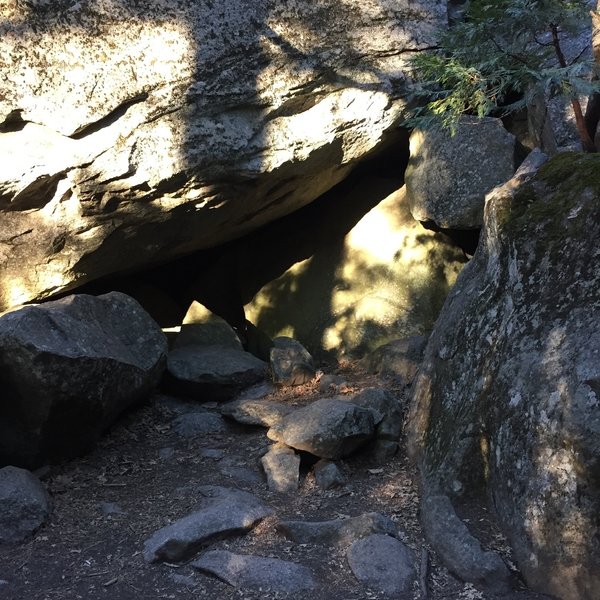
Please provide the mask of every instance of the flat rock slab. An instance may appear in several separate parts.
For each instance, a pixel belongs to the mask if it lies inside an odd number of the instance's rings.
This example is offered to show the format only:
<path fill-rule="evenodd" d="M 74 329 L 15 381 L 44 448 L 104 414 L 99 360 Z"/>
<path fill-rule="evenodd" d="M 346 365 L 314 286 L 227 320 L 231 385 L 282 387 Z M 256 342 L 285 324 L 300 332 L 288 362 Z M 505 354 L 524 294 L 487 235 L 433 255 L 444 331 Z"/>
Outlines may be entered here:
<path fill-rule="evenodd" d="M 497 553 L 484 550 L 477 539 L 469 532 L 467 527 L 457 515 L 449 498 L 444 495 L 426 497 L 421 503 L 421 522 L 425 536 L 437 553 L 443 563 L 449 571 L 464 581 L 472 583 L 477 587 L 493 593 L 507 593 L 513 588 L 510 571 Z"/>
<path fill-rule="evenodd" d="M 293 449 L 283 445 L 275 445 L 260 459 L 267 478 L 268 485 L 270 490 L 283 493 L 293 492 L 298 489 L 300 465 L 300 458 Z"/>
<path fill-rule="evenodd" d="M 347 559 L 352 571 L 359 581 L 368 587 L 395 597 L 409 593 L 416 576 L 414 553 L 401 542 L 395 538 L 381 534 L 375 534 L 354 542 L 347 552 Z"/>
<path fill-rule="evenodd" d="M 11 466 L 0 469 L 0 543 L 22 541 L 35 532 L 43 523 L 49 514 L 50 510 L 49 498 L 44 487 L 36 476 L 26 470 Z"/>
<path fill-rule="evenodd" d="M 225 404 L 221 406 L 221 413 L 226 416 L 242 424 L 272 427 L 278 423 L 286 416 L 296 409 L 292 406 L 263 399 L 242 399 L 240 398 Z"/>
<path fill-rule="evenodd" d="M 279 559 L 237 554 L 227 551 L 209 551 L 190 564 L 191 566 L 203 572 L 212 574 L 236 588 L 260 590 L 284 595 L 293 594 L 316 589 L 317 583 L 310 569 L 305 566 L 292 562 Z"/>
<path fill-rule="evenodd" d="M 227 430 L 227 424 L 221 415 L 208 412 L 191 412 L 179 416 L 172 421 L 171 426 L 174 432 L 184 438 L 199 438 L 214 433 L 223 432 Z"/>
<path fill-rule="evenodd" d="M 349 402 L 326 397 L 317 401 L 286 416 L 277 424 L 269 429 L 267 436 L 271 439 L 284 443 L 293 448 L 306 451 L 322 458 L 338 459 L 350 454 L 365 442 L 373 437 L 375 432 L 376 416 L 373 411 L 359 407 Z"/>
<path fill-rule="evenodd" d="M 267 364 L 247 352 L 226 346 L 218 346 L 185 345 L 174 349 L 169 353 L 167 364 L 168 371 L 171 376 L 170 384 L 177 392 L 207 400 L 223 400 L 232 398 L 243 389 L 265 378 L 267 371 Z"/>
<path fill-rule="evenodd" d="M 278 530 L 287 538 L 297 543 L 308 543 L 328 545 L 348 545 L 359 539 L 376 534 L 383 534 L 394 537 L 397 533 L 397 525 L 388 517 L 379 513 L 373 512 L 351 518 L 316 522 L 302 521 L 283 521 L 279 523 Z"/>
<path fill-rule="evenodd" d="M 261 520 L 273 512 L 257 498 L 249 493 L 217 486 L 202 486 L 196 489 L 202 497 L 200 509 L 158 530 L 145 542 L 143 555 L 147 562 L 170 561 L 181 561 L 191 556 L 203 546 L 215 538 L 241 534 L 249 530 Z"/>

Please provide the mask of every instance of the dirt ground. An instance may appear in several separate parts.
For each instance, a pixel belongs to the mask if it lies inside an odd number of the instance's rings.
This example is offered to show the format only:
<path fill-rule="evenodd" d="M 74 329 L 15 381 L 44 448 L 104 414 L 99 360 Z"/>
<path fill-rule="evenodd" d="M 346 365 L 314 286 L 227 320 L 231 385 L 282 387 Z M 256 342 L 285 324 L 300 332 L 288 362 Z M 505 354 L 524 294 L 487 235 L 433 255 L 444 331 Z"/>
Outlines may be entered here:
<path fill-rule="evenodd" d="M 269 491 L 258 462 L 270 444 L 263 428 L 231 424 L 228 431 L 202 439 L 182 439 L 169 426 L 178 411 L 187 409 L 185 401 L 172 402 L 157 394 L 145 405 L 123 416 L 90 454 L 67 463 L 44 468 L 39 473 L 52 498 L 53 508 L 49 521 L 28 541 L 18 545 L 0 547 L 0 599 L 16 600 L 69 600 L 238 599 L 242 600 L 275 599 L 278 595 L 237 589 L 194 570 L 187 564 L 147 564 L 142 555 L 143 543 L 154 531 L 192 511 L 197 501 L 195 488 L 207 484 L 236 488 L 255 493 L 276 511 L 248 534 L 212 543 L 210 549 L 228 549 L 237 553 L 276 557 L 301 563 L 313 569 L 320 586 L 319 591 L 293 597 L 303 600 L 376 600 L 390 597 L 366 588 L 351 574 L 343 548 L 291 543 L 275 531 L 279 519 L 327 520 L 377 511 L 396 521 L 403 541 L 421 558 L 425 547 L 430 564 L 427 569 L 428 597 L 434 600 L 445 598 L 463 599 L 492 598 L 455 579 L 440 564 L 423 539 L 418 518 L 418 494 L 413 471 L 402 451 L 384 465 L 374 465 L 363 451 L 342 462 L 350 481 L 343 487 L 326 491 L 316 487 L 310 461 L 305 456 L 300 487 L 296 494 L 284 495 Z M 407 392 L 393 381 L 366 375 L 349 364 L 337 369 L 349 384 L 341 390 L 349 394 L 372 385 L 388 387 L 406 402 Z M 283 388 L 270 395 L 271 399 L 300 406 L 324 396 L 316 382 L 297 388 Z M 509 562 L 509 549 L 484 512 L 467 515 L 487 537 L 483 543 L 500 551 Z M 506 597 L 530 600 L 543 597 L 521 589 Z M 417 580 L 412 599 L 425 597 Z M 222 456 L 206 457 L 206 449 L 222 450 Z"/>

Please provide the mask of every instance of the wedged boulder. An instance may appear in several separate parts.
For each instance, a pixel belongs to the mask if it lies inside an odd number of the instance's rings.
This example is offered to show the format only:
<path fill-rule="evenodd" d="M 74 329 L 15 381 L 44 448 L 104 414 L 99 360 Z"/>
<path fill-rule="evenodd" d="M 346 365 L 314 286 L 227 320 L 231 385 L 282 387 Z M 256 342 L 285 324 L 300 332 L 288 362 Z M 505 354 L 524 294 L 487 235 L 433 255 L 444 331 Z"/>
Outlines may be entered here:
<path fill-rule="evenodd" d="M 396 453 L 402 429 L 404 415 L 400 401 L 395 395 L 385 389 L 372 387 L 350 397 L 349 401 L 356 405 L 373 411 L 380 416 L 376 427 L 372 451 L 375 458 L 379 463 L 391 457 Z"/>
<path fill-rule="evenodd" d="M 102 296 L 76 295 L 37 306 L 27 306 L 0 317 L 0 386 L 3 395 L 0 407 L 0 463 L 29 467 L 74 456 L 90 449 L 101 434 L 123 411 L 145 397 L 156 385 L 164 369 L 167 351 L 166 338 L 158 326 L 142 309 L 137 302 L 126 295 L 114 292 Z"/>
<path fill-rule="evenodd" d="M 0 114 L 0 203 L 2 211 L 0 222 L 0 309 L 45 296 L 110 273 L 158 262 L 232 239 L 307 204 L 344 177 L 355 162 L 373 150 L 400 121 L 407 97 L 407 55 L 435 44 L 439 28 L 446 25 L 445 5 L 435 0 L 405 0 L 396 3 L 326 2 L 269 1 L 199 2 L 191 0 L 154 0 L 140 4 L 122 0 L 106 3 L 84 0 L 80 2 L 2 3 L 0 10 L 0 55 L 3 68 Z"/>
<path fill-rule="evenodd" d="M 204 401 L 220 401 L 230 399 L 245 388 L 262 380 L 267 376 L 267 364 L 248 352 L 225 346 L 206 346 L 186 345 L 174 349 L 168 354 L 167 368 L 170 376 L 167 381 L 168 387 L 181 394 Z"/>
<path fill-rule="evenodd" d="M 156 531 L 144 544 L 144 557 L 147 562 L 168 561 L 180 561 L 191 556 L 205 545 L 216 538 L 243 534 L 248 531 L 261 520 L 273 512 L 256 497 L 248 492 L 216 486 L 200 486 L 197 490 L 201 500 L 198 509 L 190 514 Z"/>
<path fill-rule="evenodd" d="M 569 600 L 594 598 L 600 588 L 600 555 L 598 515 L 600 511 L 600 293 L 600 202 L 600 156 L 562 153 L 544 164 L 532 179 L 496 191 L 487 202 L 483 240 L 474 258 L 461 275 L 432 333 L 414 389 L 409 420 L 409 450 L 420 466 L 423 487 L 428 494 L 443 495 L 483 488 L 491 499 L 499 521 L 512 546 L 518 566 L 531 588 Z"/>
<path fill-rule="evenodd" d="M 214 550 L 206 553 L 191 563 L 192 567 L 202 572 L 211 574 L 231 585 L 242 590 L 256 590 L 262 593 L 269 592 L 284 596 L 294 595 L 316 589 L 317 583 L 311 570 L 307 567 L 294 562 L 273 558 L 258 556 L 235 554 L 225 550 Z"/>
<path fill-rule="evenodd" d="M 309 352 L 295 339 L 284 336 L 280 336 L 273 340 L 273 347 L 270 351 L 270 363 L 273 380 L 275 384 L 292 386 L 301 385 L 310 381 L 315 377 L 316 372 L 313 359 Z"/>
<path fill-rule="evenodd" d="M 287 446 L 275 443 L 261 459 L 261 464 L 266 475 L 268 484 L 270 490 L 283 493 L 293 492 L 298 489 L 300 470 L 300 456 L 291 448 Z"/>
<path fill-rule="evenodd" d="M 325 398 L 316 401 L 287 415 L 267 431 L 267 436 L 271 439 L 283 443 L 295 449 L 309 452 L 321 458 L 338 459 L 348 455 L 374 436 L 376 426 L 383 416 L 371 410 L 362 408 L 348 402 L 331 398 Z"/>
<path fill-rule="evenodd" d="M 447 130 L 437 128 L 425 131 L 418 128 L 412 132 L 410 142 L 411 154 L 405 175 L 407 195 L 413 217 L 420 222 L 432 221 L 439 227 L 449 229 L 475 229 L 482 226 L 485 195 L 512 176 L 515 170 L 515 137 L 504 128 L 501 120 L 489 117 L 482 119 L 471 117 L 462 117 L 454 136 Z"/>
<path fill-rule="evenodd" d="M 29 471 L 11 466 L 0 469 L 0 543 L 20 542 L 30 536 L 43 524 L 50 512 L 50 503 L 47 492 L 39 479 Z"/>

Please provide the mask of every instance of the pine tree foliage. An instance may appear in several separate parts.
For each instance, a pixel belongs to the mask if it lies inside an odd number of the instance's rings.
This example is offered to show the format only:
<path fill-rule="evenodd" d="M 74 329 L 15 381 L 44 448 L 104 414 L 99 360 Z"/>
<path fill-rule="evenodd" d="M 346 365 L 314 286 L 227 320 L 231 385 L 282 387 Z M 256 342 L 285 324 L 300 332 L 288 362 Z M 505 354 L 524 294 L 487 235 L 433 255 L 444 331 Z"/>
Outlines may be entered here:
<path fill-rule="evenodd" d="M 592 80 L 593 61 L 582 55 L 566 58 L 564 51 L 565 41 L 581 32 L 583 26 L 591 27 L 590 4 L 584 0 L 471 0 L 463 21 L 455 24 L 444 34 L 436 51 L 416 54 L 412 62 L 417 82 L 417 95 L 426 101 L 426 105 L 418 109 L 408 124 L 412 126 L 428 127 L 440 123 L 454 132 L 461 114 L 503 116 L 525 107 L 533 93 L 542 89 L 550 96 L 563 96 L 572 100 L 599 90 L 598 82 Z"/>

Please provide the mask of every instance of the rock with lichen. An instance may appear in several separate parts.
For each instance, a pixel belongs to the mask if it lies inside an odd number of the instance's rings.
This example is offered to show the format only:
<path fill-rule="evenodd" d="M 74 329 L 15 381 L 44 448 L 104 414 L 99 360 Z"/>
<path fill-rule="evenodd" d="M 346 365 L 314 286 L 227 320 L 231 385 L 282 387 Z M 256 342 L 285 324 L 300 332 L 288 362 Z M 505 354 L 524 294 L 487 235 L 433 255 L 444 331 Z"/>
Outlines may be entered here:
<path fill-rule="evenodd" d="M 568 153 L 559 155 L 543 165 L 534 177 L 493 193 L 487 201 L 483 239 L 473 261 L 465 268 L 446 303 L 425 351 L 425 358 L 414 387 L 409 425 L 409 449 L 419 462 L 424 490 L 429 494 L 457 494 L 483 489 L 491 499 L 526 582 L 534 589 L 566 599 L 595 598 L 600 587 L 600 554 L 598 519 L 600 512 L 600 267 L 600 156 Z"/>

